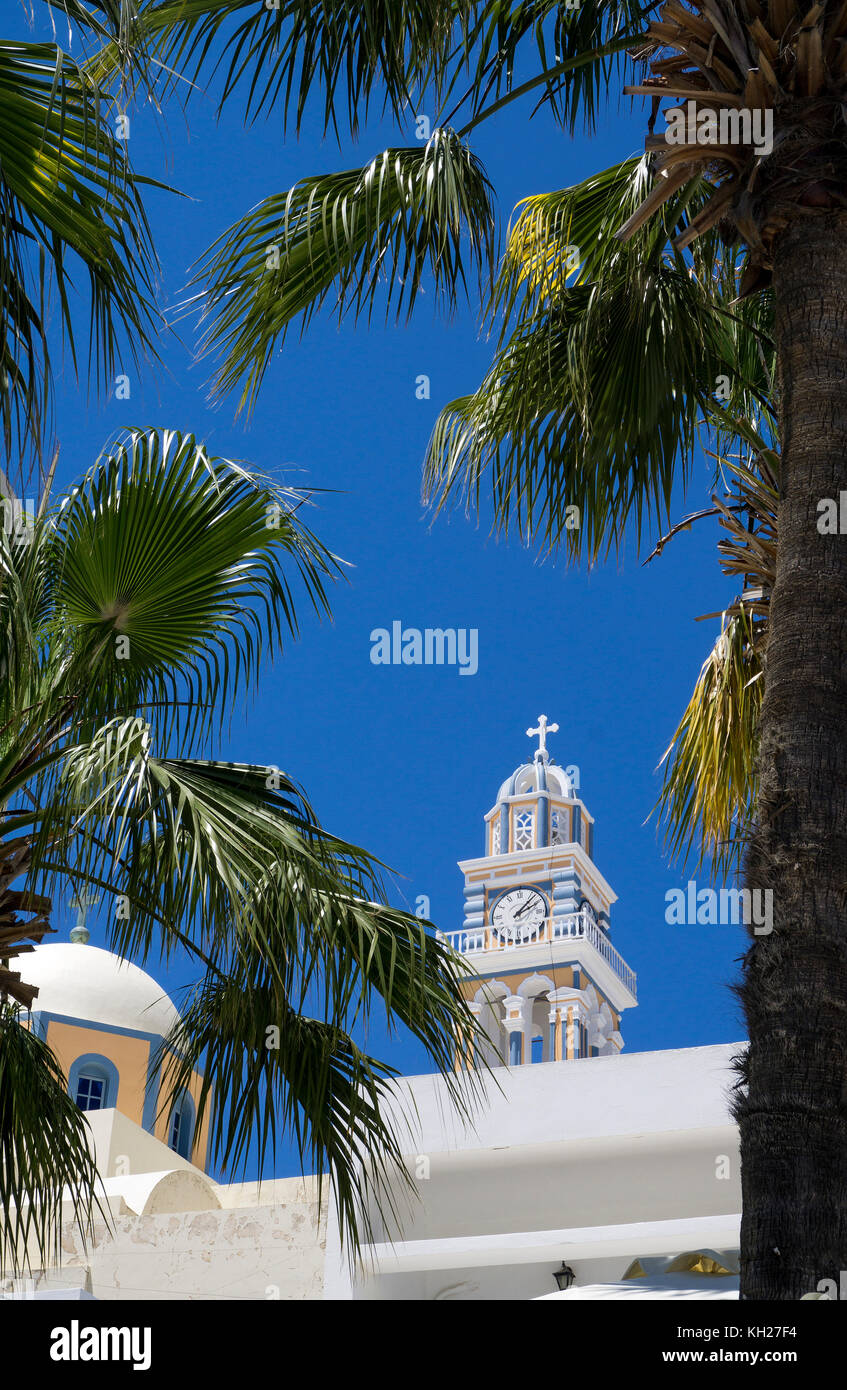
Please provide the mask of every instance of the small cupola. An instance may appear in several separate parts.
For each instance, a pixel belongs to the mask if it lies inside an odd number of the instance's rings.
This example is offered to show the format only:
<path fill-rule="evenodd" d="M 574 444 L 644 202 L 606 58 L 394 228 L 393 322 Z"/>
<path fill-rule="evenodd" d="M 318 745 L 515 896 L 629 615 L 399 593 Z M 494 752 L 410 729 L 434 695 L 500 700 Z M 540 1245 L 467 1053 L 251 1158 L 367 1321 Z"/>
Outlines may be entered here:
<path fill-rule="evenodd" d="M 486 852 L 492 856 L 574 843 L 581 845 L 589 856 L 593 857 L 593 820 L 578 797 L 579 777 L 577 767 L 562 767 L 551 758 L 547 745 L 547 734 L 558 733 L 559 725 L 540 715 L 537 726 L 527 730 L 527 736 L 540 739 L 531 762 L 522 763 L 501 785 L 495 805 L 486 816 Z"/>

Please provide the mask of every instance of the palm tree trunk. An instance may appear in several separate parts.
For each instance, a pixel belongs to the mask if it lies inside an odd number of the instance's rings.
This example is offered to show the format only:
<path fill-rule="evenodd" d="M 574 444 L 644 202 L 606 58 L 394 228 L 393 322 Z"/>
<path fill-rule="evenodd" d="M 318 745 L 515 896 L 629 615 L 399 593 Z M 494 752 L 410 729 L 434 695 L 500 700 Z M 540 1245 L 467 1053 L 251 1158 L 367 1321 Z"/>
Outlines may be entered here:
<path fill-rule="evenodd" d="M 22 982 L 21 975 L 10 969 L 10 961 L 31 952 L 33 948 L 29 942 L 41 942 L 45 935 L 54 931 L 50 924 L 51 899 L 23 890 L 14 890 L 9 886 L 14 880 L 27 876 L 32 864 L 32 841 L 28 835 L 0 842 L 0 1004 L 10 997 L 25 1008 L 30 1009 L 39 990 Z M 20 911 L 31 914 L 28 920 L 21 919 Z"/>
<path fill-rule="evenodd" d="M 820 534 L 818 503 L 847 489 L 847 214 L 803 218 L 789 225 L 777 243 L 773 276 L 782 456 L 776 575 L 771 604 L 760 739 L 758 824 L 748 851 L 747 887 L 772 892 L 773 932 L 755 937 L 746 957 L 742 996 L 751 1041 L 735 1110 L 740 1125 L 743 1194 L 741 1298 L 794 1300 L 847 1269 L 847 535 Z"/>

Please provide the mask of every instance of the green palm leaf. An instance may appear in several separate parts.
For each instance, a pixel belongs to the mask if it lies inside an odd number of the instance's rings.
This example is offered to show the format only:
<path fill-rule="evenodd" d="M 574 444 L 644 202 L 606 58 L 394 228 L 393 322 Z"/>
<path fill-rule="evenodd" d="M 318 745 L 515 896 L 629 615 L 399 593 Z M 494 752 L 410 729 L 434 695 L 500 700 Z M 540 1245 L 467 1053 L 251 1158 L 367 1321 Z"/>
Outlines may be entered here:
<path fill-rule="evenodd" d="M 212 1118 L 212 1144 L 216 1154 L 243 1154 L 256 1130 L 267 1136 L 272 1151 L 279 1128 L 294 1139 L 306 1172 L 317 1176 L 319 1202 L 328 1172 L 344 1241 L 354 1248 L 374 1236 L 370 1211 L 374 1205 L 386 1223 L 398 1214 L 391 1181 L 398 1173 L 407 1191 L 413 1186 L 404 1165 L 401 1133 L 383 1117 L 388 1113 L 395 1070 L 362 1052 L 348 1034 L 331 1024 L 297 1013 L 252 969 L 211 978 L 192 1000 L 176 1038 L 175 1062 L 165 1074 L 169 1088 L 186 1084 L 197 1056 L 205 1058 L 206 1070 L 198 1104 L 198 1123 L 208 1111 Z"/>
<path fill-rule="evenodd" d="M 60 312 L 60 325 L 74 365 L 77 361 L 76 335 L 70 304 L 72 262 L 75 256 L 87 273 L 90 302 L 90 358 L 98 385 L 111 380 L 124 352 L 129 363 L 156 356 L 152 295 L 155 260 L 139 191 L 105 108 L 77 65 L 53 45 L 0 42 L 0 415 L 7 454 L 28 443 L 38 448 L 47 417 L 50 397 L 50 358 L 47 342 L 48 293 L 52 276 Z"/>
<path fill-rule="evenodd" d="M 35 1260 L 58 1262 L 63 1204 L 73 1209 L 82 1239 L 91 1237 L 94 1215 L 108 1216 L 97 1196 L 98 1179 L 86 1120 L 68 1094 L 61 1068 L 47 1045 L 29 1030 L 21 1026 L 15 1009 L 0 994 L 0 1269 L 29 1270 Z"/>
<path fill-rule="evenodd" d="M 424 494 L 439 506 L 457 500 L 476 510 L 492 507 L 494 529 L 552 549 L 562 545 L 570 558 L 594 558 L 619 543 L 631 521 L 639 538 L 647 519 L 665 520 L 679 467 L 687 478 L 697 433 L 723 372 L 731 371 L 734 408 L 755 399 L 760 377 L 758 366 L 751 381 L 739 371 L 737 319 L 723 308 L 721 292 L 734 278 L 734 266 L 721 255 L 715 237 L 699 240 L 697 272 L 669 240 L 694 217 L 710 193 L 701 179 L 682 183 L 656 218 L 623 245 L 615 234 L 651 185 L 646 161 L 629 160 L 570 189 L 529 199 L 515 225 L 487 314 L 501 323 L 501 341 L 493 364 L 476 393 L 448 404 L 436 422 L 424 466 Z M 750 322 L 745 341 L 753 341 L 763 325 Z"/>
<path fill-rule="evenodd" d="M 106 86 L 135 66 L 148 83 L 160 75 L 165 87 L 181 76 L 202 91 L 218 72 L 222 78 L 221 107 L 237 90 L 246 89 L 246 111 L 254 117 L 281 104 L 284 127 L 291 117 L 298 132 L 309 98 L 316 90 L 324 104 L 324 129 L 335 128 L 342 110 L 354 134 L 375 90 L 398 117 L 416 89 L 420 89 L 447 54 L 458 8 L 452 0 L 280 0 L 279 6 L 264 6 L 256 0 L 164 0 L 139 6 L 124 42 L 117 34 L 90 58 L 87 70 L 95 81 Z"/>
<path fill-rule="evenodd" d="M 569 4 L 559 0 L 494 0 L 470 8 L 454 56 L 457 64 L 449 85 L 453 91 L 465 69 L 471 69 L 471 81 L 458 106 L 468 105 L 471 113 L 468 129 L 487 119 L 509 102 L 526 93 L 540 91 L 539 105 L 545 105 L 559 125 L 573 133 L 580 118 L 588 131 L 596 122 L 599 98 L 604 97 L 614 74 L 625 64 L 628 50 L 636 46 L 651 6 L 634 0 L 601 0 L 594 4 Z M 516 71 L 535 61 L 541 70 L 515 87 Z M 536 50 L 531 61 L 526 50 Z"/>
<path fill-rule="evenodd" d="M 273 1148 L 277 1128 L 258 1120 L 260 1111 L 275 1109 L 319 1183 L 329 1174 L 345 1239 L 355 1245 L 373 1235 L 367 1211 L 372 1204 L 385 1222 L 397 1215 L 390 1179 L 399 1174 L 402 1188 L 412 1189 L 402 1159 L 402 1132 L 388 1116 L 394 1069 L 368 1055 L 355 1044 L 349 1028 L 370 1015 L 372 997 L 395 1023 L 402 1022 L 420 1039 L 445 1077 L 448 1091 L 459 1112 L 469 1119 L 478 1096 L 479 1074 L 452 1071 L 458 1048 L 474 1045 L 475 1029 L 456 1007 L 456 975 L 451 953 L 403 914 L 333 893 L 322 901 L 318 917 L 302 923 L 298 951 L 307 961 L 317 949 L 324 966 L 311 981 L 311 999 L 293 1002 L 303 981 L 280 981 L 263 953 L 241 945 L 225 966 L 215 962 L 194 994 L 173 1039 L 168 1082 L 178 1089 L 205 1054 L 206 1066 L 198 1113 L 211 1109 L 214 1151 L 226 1165 L 243 1161 L 252 1134 L 262 1134 L 260 1163 L 264 1163 L 266 1141 Z"/>
<path fill-rule="evenodd" d="M 298 626 L 292 583 L 281 563 L 298 576 L 316 613 L 329 613 L 326 585 L 340 573 L 339 563 L 302 522 L 305 497 L 246 470 L 236 462 L 212 457 L 195 437 L 178 432 L 132 429 L 123 434 L 61 504 L 51 529 L 57 623 L 74 635 L 73 672 L 85 668 L 88 686 L 96 674 L 100 710 L 125 708 L 128 702 L 160 703 L 179 719 L 179 706 L 191 706 L 191 728 L 196 731 L 227 718 L 234 697 L 253 687 L 264 658 L 273 658 L 287 632 L 296 637 Z"/>
<path fill-rule="evenodd" d="M 243 381 L 239 409 L 253 402 L 276 346 L 295 317 L 302 314 L 304 321 L 332 294 L 339 318 L 346 312 L 370 314 L 380 288 L 385 291 L 386 315 L 410 313 L 428 274 L 438 299 L 451 308 L 467 281 L 461 243 L 467 237 L 469 262 L 481 274 L 493 255 L 494 223 L 490 185 L 479 161 L 451 130 L 436 130 L 425 146 L 385 151 L 364 168 L 307 179 L 288 192 L 265 200 L 219 239 L 201 259 L 194 285 L 208 285 L 199 298 L 207 327 L 204 347 L 224 355 L 215 388 L 221 394 Z"/>

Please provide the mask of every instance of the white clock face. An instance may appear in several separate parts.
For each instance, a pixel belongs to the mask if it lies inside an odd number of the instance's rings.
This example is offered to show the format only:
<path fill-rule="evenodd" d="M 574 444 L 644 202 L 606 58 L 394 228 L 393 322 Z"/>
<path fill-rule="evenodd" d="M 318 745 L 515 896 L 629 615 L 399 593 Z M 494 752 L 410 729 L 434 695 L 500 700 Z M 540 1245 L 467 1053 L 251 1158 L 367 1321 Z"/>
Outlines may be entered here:
<path fill-rule="evenodd" d="M 529 941 L 538 935 L 547 915 L 547 904 L 542 894 L 536 889 L 519 887 L 511 890 L 502 895 L 493 906 L 490 916 L 491 927 L 503 941 L 518 942 Z"/>

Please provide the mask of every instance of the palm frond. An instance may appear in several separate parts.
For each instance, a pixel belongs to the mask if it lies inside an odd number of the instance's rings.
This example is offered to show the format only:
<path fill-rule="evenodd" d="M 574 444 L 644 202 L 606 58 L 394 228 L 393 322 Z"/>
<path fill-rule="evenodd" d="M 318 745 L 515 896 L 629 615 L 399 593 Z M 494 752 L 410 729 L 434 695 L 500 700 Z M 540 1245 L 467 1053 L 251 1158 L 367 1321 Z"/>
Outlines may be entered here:
<path fill-rule="evenodd" d="M 326 585 L 340 573 L 339 563 L 300 520 L 305 496 L 281 487 L 232 461 L 211 455 L 193 435 L 168 430 L 132 429 L 120 435 L 78 485 L 71 489 L 55 515 L 51 547 L 56 631 L 73 635 L 71 664 L 63 676 L 63 693 L 95 703 L 101 714 L 145 704 L 171 709 L 179 727 L 208 730 L 228 717 L 235 695 L 251 690 L 262 666 L 280 647 L 285 633 L 298 634 L 294 589 L 286 569 L 298 576 L 316 613 L 329 613 Z"/>
<path fill-rule="evenodd" d="M 43 1263 L 58 1263 L 64 1202 L 72 1210 L 83 1240 L 91 1236 L 95 1214 L 106 1215 L 98 1197 L 99 1181 L 85 1117 L 68 1094 L 60 1065 L 46 1043 L 21 1025 L 16 1009 L 0 996 L 0 1271 L 24 1272 L 31 1268 L 34 1256 Z"/>
<path fill-rule="evenodd" d="M 191 435 L 129 430 L 57 506 L 36 520 L 26 538 L 0 533 L 0 626 L 16 681 L 0 680 L 0 954 L 8 961 L 0 985 L 24 1007 L 33 1004 L 26 971 L 28 944 L 48 928 L 52 900 L 90 886 L 105 896 L 111 947 L 140 962 L 183 950 L 200 974 L 196 1005 L 178 1039 L 179 1058 L 200 1062 L 206 1050 L 230 1070 L 206 1092 L 224 1112 L 220 1084 L 238 1098 L 216 1140 L 222 1162 L 240 1163 L 253 1140 L 264 1159 L 284 1124 L 291 1124 L 305 1152 L 331 1180 L 352 1248 L 359 1238 L 356 1196 L 364 1193 L 363 1154 L 394 1173 L 401 1155 L 381 1107 L 392 1070 L 359 1048 L 354 1031 L 369 1029 L 377 1013 L 417 1037 L 465 1114 L 479 1077 L 453 1073 L 453 1062 L 476 1041 L 479 1029 L 459 988 L 456 956 L 433 935 L 433 926 L 387 905 L 381 865 L 365 851 L 325 831 L 295 780 L 277 767 L 223 763 L 192 755 L 220 728 L 216 714 L 254 681 L 264 659 L 297 624 L 287 571 L 297 569 L 318 612 L 326 609 L 325 584 L 338 566 L 294 514 L 301 501 L 236 464 L 210 456 Z M 283 1027 L 286 1052 L 265 1068 L 245 1058 L 242 1007 L 249 998 Z M 268 1094 L 248 1092 L 257 1076 Z"/>
<path fill-rule="evenodd" d="M 228 1168 L 243 1162 L 254 1139 L 261 1168 L 285 1125 L 318 1176 L 329 1173 L 343 1226 L 354 1247 L 362 1237 L 357 1215 L 369 1194 L 379 1202 L 386 1175 L 401 1172 L 398 1139 L 379 1107 L 393 1069 L 365 1055 L 352 1040 L 352 1028 L 368 1029 L 377 1008 L 393 1027 L 404 1026 L 422 1043 L 460 1113 L 470 1114 L 479 1087 L 479 1075 L 452 1071 L 456 1059 L 478 1042 L 478 1026 L 459 990 L 456 958 L 424 922 L 384 904 L 379 865 L 369 855 L 322 830 L 298 788 L 275 769 L 151 757 L 149 731 L 128 720 L 105 728 L 94 743 L 69 752 L 47 824 L 50 845 L 42 858 L 36 844 L 36 867 L 50 883 L 63 876 L 102 887 L 129 907 L 111 921 L 110 945 L 136 960 L 181 946 L 205 969 L 205 977 L 169 1044 L 165 1107 L 199 1065 L 206 1067 L 199 1114 L 210 1104 L 216 1158 Z M 373 1190 L 361 1164 L 368 1153 L 381 1176 Z M 269 1051 L 265 1031 L 273 1025 L 281 1035 Z M 60 862 L 55 844 L 66 847 Z"/>
<path fill-rule="evenodd" d="M 371 313 L 380 288 L 385 292 L 386 316 L 410 314 L 428 275 L 438 301 L 451 308 L 467 285 L 462 241 L 468 242 L 468 264 L 481 275 L 494 256 L 494 218 L 490 186 L 481 164 L 451 130 L 436 130 L 424 146 L 387 150 L 362 169 L 308 178 L 286 193 L 267 199 L 215 242 L 200 261 L 194 281 L 206 321 L 205 350 L 224 357 L 214 387 L 221 394 L 243 382 L 238 409 L 252 405 L 274 351 L 294 318 L 301 314 L 305 323 L 331 294 L 337 315 Z"/>
<path fill-rule="evenodd" d="M 758 721 L 762 695 L 762 663 L 754 638 L 751 618 L 740 612 L 727 620 L 701 671 L 670 746 L 662 760 L 666 770 L 657 806 L 666 827 L 666 844 L 672 856 L 685 864 L 694 854 L 698 868 L 710 860 L 714 873 L 723 878 L 740 859 L 751 823 L 757 788 L 756 761 Z"/>
<path fill-rule="evenodd" d="M 454 53 L 455 65 L 448 88 L 453 92 L 467 69 L 471 79 L 456 108 L 469 107 L 471 127 L 508 101 L 527 92 L 540 93 L 537 105 L 545 105 L 559 124 L 573 134 L 580 119 L 589 132 L 596 122 L 599 98 L 604 94 L 616 71 L 626 62 L 626 50 L 635 44 L 642 31 L 651 6 L 634 0 L 606 0 L 590 5 L 567 4 L 559 0 L 494 0 L 470 10 Z M 536 76 L 515 86 L 515 78 L 531 62 L 540 69 Z"/>
<path fill-rule="evenodd" d="M 254 118 L 281 106 L 284 129 L 290 121 L 298 132 L 311 97 L 323 101 L 324 132 L 344 121 L 355 136 L 375 93 L 399 120 L 415 92 L 421 90 L 449 52 L 457 8 L 453 0 L 289 0 L 268 8 L 255 0 L 163 0 L 137 7 L 128 43 L 113 38 L 88 60 L 87 72 L 100 85 L 110 85 L 134 63 L 143 66 L 145 83 L 155 81 L 157 71 L 165 91 L 182 77 L 186 95 L 193 89 L 204 90 L 219 74 L 222 84 L 220 107 L 244 89 L 247 114 Z"/>
<path fill-rule="evenodd" d="M 619 542 L 631 521 L 639 538 L 647 518 L 665 519 L 679 468 L 687 476 L 699 422 L 729 348 L 718 297 L 668 245 L 670 234 L 695 210 L 705 190 L 682 185 L 662 216 L 625 248 L 610 234 L 650 176 L 642 162 L 629 161 L 573 189 L 531 200 L 518 220 L 489 309 L 501 319 L 504 334 L 493 365 L 475 394 L 449 404 L 436 422 L 425 463 L 424 495 L 439 506 L 458 499 L 477 512 L 491 503 L 494 529 L 552 549 L 561 545 L 570 558 L 594 558 Z M 716 256 L 715 273 L 724 273 Z"/>
<path fill-rule="evenodd" d="M 0 42 L 0 394 L 0 418 L 6 451 L 39 445 L 49 412 L 51 366 L 47 340 L 51 285 L 55 292 L 61 330 L 75 366 L 77 362 L 77 340 L 71 308 L 71 265 L 75 256 L 87 272 L 90 302 L 90 360 L 98 387 L 113 379 L 117 365 L 157 357 L 153 282 L 155 259 L 138 185 L 97 94 L 75 63 L 53 45 Z"/>
<path fill-rule="evenodd" d="M 615 235 L 619 227 L 650 191 L 653 178 L 647 160 L 630 159 L 571 188 L 526 199 L 512 231 L 486 315 L 493 326 L 499 323 L 500 342 L 494 363 L 477 391 L 448 405 L 436 421 L 424 466 L 424 496 L 439 507 L 458 500 L 477 512 L 491 504 L 494 531 L 519 534 L 524 541 L 591 560 L 619 542 L 631 521 L 639 539 L 646 520 L 666 521 L 670 493 L 680 468 L 685 480 L 699 430 L 725 377 L 731 384 L 726 399 L 734 414 L 761 407 L 767 398 L 761 362 L 773 357 L 768 303 L 733 311 L 737 267 L 714 236 L 699 239 L 692 260 L 672 248 L 672 237 L 695 219 L 712 191 L 704 180 L 680 180 L 658 215 L 624 246 Z"/>
<path fill-rule="evenodd" d="M 398 1177 L 411 1187 L 403 1160 L 402 1134 L 390 1119 L 391 1083 L 397 1071 L 364 1053 L 342 1028 L 295 1012 L 255 967 L 210 978 L 195 995 L 171 1041 L 174 1049 L 162 1054 L 164 1089 L 171 1095 L 185 1085 L 200 1057 L 206 1067 L 198 1101 L 198 1123 L 210 1114 L 212 1151 L 229 1169 L 238 1165 L 256 1131 L 264 1137 L 273 1156 L 278 1133 L 294 1139 L 304 1171 L 317 1177 L 319 1204 L 323 1205 L 325 1180 L 329 1174 L 343 1243 L 354 1249 L 373 1237 L 372 1206 L 387 1220 L 397 1212 L 393 1180 Z M 264 1146 L 259 1156 L 260 1170 L 268 1158 Z"/>
<path fill-rule="evenodd" d="M 655 19 L 651 18 L 638 57 L 651 67 L 646 82 L 623 91 L 653 99 L 655 115 L 663 98 L 685 102 L 664 112 L 676 129 L 649 135 L 646 144 L 661 169 L 688 178 L 707 168 L 716 188 L 699 219 L 676 244 L 681 248 L 720 223 L 725 240 L 743 242 L 750 253 L 741 294 L 754 293 L 769 285 L 775 245 L 782 231 L 798 215 L 822 215 L 845 206 L 840 137 L 833 134 L 840 123 L 847 16 L 840 5 L 814 5 L 802 13 L 791 0 L 762 7 L 717 0 L 690 5 L 666 0 Z M 655 209 L 645 203 L 620 230 L 621 237 L 629 236 Z M 781 147 L 782 157 L 768 157 Z"/>
<path fill-rule="evenodd" d="M 731 488 L 731 502 L 717 494 L 712 500 L 723 531 L 717 546 L 723 573 L 742 579 L 742 591 L 722 615 L 720 634 L 699 675 L 691 697 L 662 764 L 666 768 L 657 805 L 671 855 L 685 863 L 697 852 L 698 869 L 708 860 L 715 874 L 723 877 L 739 867 L 755 809 L 757 782 L 758 719 L 761 706 L 770 599 L 775 579 L 780 458 L 753 423 L 721 413 L 721 430 L 744 443 L 750 454 L 718 458 L 721 473 Z"/>

